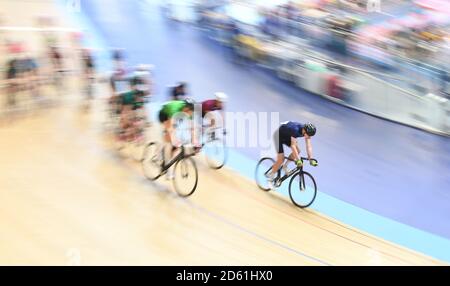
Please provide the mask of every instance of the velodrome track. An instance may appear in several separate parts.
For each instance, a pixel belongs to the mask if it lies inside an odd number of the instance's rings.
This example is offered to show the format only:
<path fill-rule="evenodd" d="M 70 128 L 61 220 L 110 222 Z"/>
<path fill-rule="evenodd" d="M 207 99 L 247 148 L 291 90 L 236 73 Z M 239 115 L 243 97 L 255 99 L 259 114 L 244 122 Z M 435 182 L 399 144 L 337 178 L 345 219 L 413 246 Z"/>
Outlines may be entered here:
<path fill-rule="evenodd" d="M 108 5 L 103 5 L 103 0 L 85 0 L 81 14 L 88 32 L 88 45 L 97 37 L 97 48 L 124 47 L 128 64 L 151 63 L 155 65 L 155 80 L 157 87 L 154 101 L 163 102 L 167 100 L 166 86 L 181 80 L 189 84 L 189 93 L 197 100 L 210 99 L 215 91 L 227 92 L 230 99 L 227 105 L 227 112 L 279 112 L 281 122 L 289 120 L 308 121 L 315 123 L 319 131 L 313 142 L 314 152 L 321 165 L 314 172 L 323 192 L 339 200 L 397 222 L 448 240 L 450 235 L 448 206 L 450 202 L 449 189 L 450 149 L 449 139 L 399 125 L 345 108 L 279 80 L 273 75 L 250 64 L 234 64 L 231 53 L 208 38 L 207 34 L 188 24 L 168 21 L 162 17 L 158 7 L 160 0 L 108 1 Z M 261 148 L 249 148 L 238 149 L 239 154 L 254 161 L 259 160 Z M 103 59 L 109 60 L 110 56 L 106 51 Z"/>
<path fill-rule="evenodd" d="M 41 113 L 18 119 L 1 127 L 0 155 L 2 163 L 0 186 L 0 223 L 2 230 L 0 241 L 0 265 L 65 265 L 69 264 L 94 265 L 203 265 L 208 264 L 233 265 L 440 265 L 439 261 L 406 249 L 350 227 L 312 210 L 298 210 L 283 196 L 261 192 L 252 181 L 227 168 L 219 171 L 209 170 L 200 154 L 196 159 L 200 171 L 199 186 L 195 194 L 187 199 L 179 198 L 164 178 L 154 183 L 145 179 L 137 162 L 126 157 L 126 151 L 119 154 L 103 131 L 103 115 L 100 111 L 87 113 L 80 112 L 79 105 L 71 103 Z M 159 132 L 155 127 L 151 133 Z"/>
<path fill-rule="evenodd" d="M 436 260 L 373 236 L 313 210 L 299 210 L 284 196 L 259 191 L 252 180 L 240 170 L 225 169 L 217 172 L 207 168 L 200 156 L 197 161 L 201 172 L 199 190 L 187 200 L 178 198 L 163 178 L 155 184 L 144 179 L 139 164 L 116 153 L 109 140 L 102 131 L 103 109 L 100 104 L 88 114 L 81 113 L 76 102 L 69 101 L 66 105 L 0 124 L 0 155 L 2 159 L 0 181 L 0 264 L 77 265 L 132 264 L 158 265 L 203 264 L 352 265 L 419 265 L 442 264 Z M 143 47 L 136 45 L 134 34 L 119 33 L 123 37 L 108 40 L 129 44 L 132 63 L 147 61 L 157 63 L 156 76 L 160 91 L 158 100 L 163 100 L 162 84 L 187 78 L 201 99 L 208 96 L 220 86 L 239 93 L 239 88 L 230 84 L 238 78 L 246 85 L 243 94 L 251 95 L 258 82 L 265 81 L 264 88 L 258 95 L 270 98 L 274 108 L 284 110 L 286 114 L 317 121 L 323 131 L 316 142 L 322 164 L 315 172 L 319 179 L 319 194 L 328 193 L 374 212 L 384 214 L 417 227 L 446 235 L 445 186 L 447 182 L 443 173 L 436 173 L 434 169 L 445 167 L 446 140 L 345 110 L 301 92 L 300 105 L 293 89 L 245 67 L 231 68 L 219 58 L 223 56 L 215 50 L 209 52 L 210 44 L 181 26 L 161 28 L 159 20 L 141 21 L 151 13 L 144 9 L 122 31 L 129 31 L 138 22 L 160 36 L 168 31 L 179 32 L 192 56 L 180 57 L 174 39 L 164 38 Z M 405 190 L 395 177 L 405 171 L 402 167 L 386 174 L 383 181 L 374 180 L 377 171 L 348 167 L 359 160 L 368 160 L 376 170 L 387 166 L 378 159 L 399 159 L 409 172 L 416 173 L 419 167 L 405 159 L 405 153 L 416 154 L 421 160 L 420 169 L 425 169 L 424 177 L 408 178 L 408 182 L 417 186 L 425 186 L 431 176 L 434 181 L 431 194 L 419 202 L 435 206 L 417 214 L 415 206 L 421 189 Z M 240 96 L 232 99 L 229 109 L 266 110 L 257 100 Z M 347 178 L 345 190 L 336 189 L 332 182 L 341 175 L 336 170 L 337 163 L 350 162 L 339 168 L 356 172 L 354 178 Z M 334 128 L 351 120 L 364 140 L 358 139 L 353 142 L 347 131 L 335 132 Z M 374 131 L 381 128 L 399 136 L 388 140 L 389 144 L 374 145 Z M 375 161 L 366 156 L 367 145 L 379 147 L 383 155 Z M 438 157 L 421 147 L 441 146 L 444 156 Z M 219 78 L 217 69 L 205 71 L 203 67 L 209 61 L 219 65 Z M 347 151 L 335 144 L 347 136 L 344 142 L 352 142 Z M 366 182 L 365 188 L 354 188 L 361 180 Z M 294 106 L 298 112 L 282 108 L 287 105 Z M 157 57 L 161 50 L 172 56 Z M 422 239 L 428 246 L 437 240 Z M 206 49 L 195 50 L 200 39 L 199 46 L 207 45 Z M 413 144 L 403 145 L 406 136 Z M 134 4 L 130 4 L 124 11 L 135 9 Z M 52 1 L 45 1 L 44 12 Z M 397 190 L 394 194 L 388 189 L 388 185 Z M 91 1 L 84 1 L 86 11 Z M 118 28 L 112 23 L 108 28 L 113 30 Z M 33 2 L 35 9 L 39 8 L 39 3 Z M 341 205 L 331 215 L 339 213 Z M 109 36 L 108 31 L 103 31 L 103 36 Z M 391 228 L 381 224 L 388 232 Z M 314 208 L 322 203 L 320 198 Z M 402 208 L 396 208 L 400 201 Z"/>

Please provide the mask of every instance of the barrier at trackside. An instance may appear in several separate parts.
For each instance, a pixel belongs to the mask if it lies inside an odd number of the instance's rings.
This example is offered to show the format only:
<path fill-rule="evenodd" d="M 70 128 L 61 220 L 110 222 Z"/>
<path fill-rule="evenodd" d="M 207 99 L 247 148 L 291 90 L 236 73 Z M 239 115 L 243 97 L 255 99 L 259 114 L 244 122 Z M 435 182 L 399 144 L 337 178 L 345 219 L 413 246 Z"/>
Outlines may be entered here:
<path fill-rule="evenodd" d="M 303 65 L 297 65 L 289 71 L 294 76 L 290 78 L 298 86 L 312 93 L 321 95 L 336 102 L 376 116 L 410 126 L 422 129 L 434 133 L 450 136 L 450 101 L 445 98 L 431 94 L 419 94 L 402 88 L 362 71 L 349 69 L 343 74 L 335 71 L 327 70 L 327 65 L 318 61 L 306 60 Z"/>
<path fill-rule="evenodd" d="M 235 50 L 239 55 L 258 62 L 275 71 L 280 78 L 294 82 L 298 86 L 312 93 L 318 94 L 337 103 L 347 106 L 372 115 L 441 135 L 450 136 L 450 102 L 446 98 L 427 93 L 426 89 L 431 90 L 436 87 L 436 80 L 432 78 L 429 82 L 414 82 L 415 78 L 391 77 L 384 81 L 385 75 L 379 73 L 377 77 L 372 74 L 376 73 L 348 66 L 317 56 L 311 56 L 315 51 L 305 52 L 305 46 L 300 47 L 296 50 L 286 49 L 277 52 L 269 51 L 265 52 L 241 40 L 240 45 L 234 46 Z M 330 66 L 339 67 L 346 73 L 327 69 Z M 402 82 L 402 87 L 396 85 L 392 82 Z M 418 83 L 421 83 L 421 89 L 414 88 Z M 283 42 L 275 42 L 279 46 L 283 46 Z M 256 50 L 258 56 L 254 55 Z M 259 46 L 263 46 L 262 41 Z M 253 40 L 258 41 L 250 36 Z"/>

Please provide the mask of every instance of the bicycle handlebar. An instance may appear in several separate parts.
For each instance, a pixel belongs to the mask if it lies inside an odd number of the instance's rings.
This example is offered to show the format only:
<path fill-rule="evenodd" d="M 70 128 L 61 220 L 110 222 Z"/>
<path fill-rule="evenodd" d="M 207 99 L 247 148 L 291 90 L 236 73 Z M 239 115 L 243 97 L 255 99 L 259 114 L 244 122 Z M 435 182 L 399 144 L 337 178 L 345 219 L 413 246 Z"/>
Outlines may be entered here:
<path fill-rule="evenodd" d="M 305 157 L 301 157 L 301 160 L 305 161 L 316 160 L 314 161 L 318 162 L 318 160 L 313 158 L 310 159 Z M 290 161 L 295 162 L 295 160 L 288 158 L 290 157 L 285 157 L 285 159 Z"/>

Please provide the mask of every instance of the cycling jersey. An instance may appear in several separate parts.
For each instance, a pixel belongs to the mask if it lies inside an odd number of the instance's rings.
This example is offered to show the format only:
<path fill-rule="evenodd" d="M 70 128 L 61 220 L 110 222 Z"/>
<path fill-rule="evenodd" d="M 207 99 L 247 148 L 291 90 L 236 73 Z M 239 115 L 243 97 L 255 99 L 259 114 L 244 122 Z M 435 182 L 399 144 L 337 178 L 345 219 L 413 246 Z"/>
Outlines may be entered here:
<path fill-rule="evenodd" d="M 139 99 L 140 92 L 135 90 L 131 90 L 120 94 L 120 96 L 119 103 L 122 105 L 132 105 L 134 109 L 141 106 L 143 104 Z"/>
<path fill-rule="evenodd" d="M 219 108 L 219 105 L 217 100 L 207 100 L 202 103 L 202 117 L 203 117 L 209 112 L 215 111 L 222 110 L 222 108 Z"/>
<path fill-rule="evenodd" d="M 279 128 L 274 134 L 274 140 L 276 149 L 278 154 L 284 153 L 284 150 L 283 145 L 290 146 L 291 144 L 291 137 L 297 138 L 305 136 L 302 133 L 302 129 L 304 128 L 304 124 L 299 123 L 290 121 L 287 122 L 282 124 Z"/>
<path fill-rule="evenodd" d="M 173 117 L 176 114 L 182 112 L 182 111 L 186 105 L 186 101 L 174 100 L 176 101 L 171 101 L 165 104 L 160 111 L 159 116 L 159 120 L 161 123 L 166 121 Z"/>

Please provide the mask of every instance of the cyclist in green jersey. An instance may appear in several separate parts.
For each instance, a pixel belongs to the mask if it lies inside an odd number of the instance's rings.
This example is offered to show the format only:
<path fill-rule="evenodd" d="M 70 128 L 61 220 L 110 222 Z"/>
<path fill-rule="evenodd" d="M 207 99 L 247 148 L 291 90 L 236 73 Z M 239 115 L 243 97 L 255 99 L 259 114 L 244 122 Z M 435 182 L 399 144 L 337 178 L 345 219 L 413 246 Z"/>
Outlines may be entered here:
<path fill-rule="evenodd" d="M 188 116 L 191 121 L 194 109 L 194 102 L 189 99 L 184 100 L 178 100 L 170 101 L 163 105 L 160 111 L 158 116 L 159 120 L 163 125 L 164 155 L 165 160 L 168 161 L 172 158 L 173 152 L 179 144 L 176 140 L 175 136 L 174 119 L 180 116 Z M 168 173 L 167 172 L 168 179 L 172 179 L 174 177 L 170 169 Z M 193 132 L 193 128 L 191 128 L 192 133 L 192 137 L 194 140 Z"/>
<path fill-rule="evenodd" d="M 144 104 L 143 93 L 139 87 L 141 83 L 141 79 L 137 77 L 130 78 L 130 84 L 131 90 L 120 94 L 119 97 L 120 122 L 121 128 L 121 139 L 129 141 L 134 139 L 138 133 L 139 128 L 136 123 L 137 121 L 137 110 L 142 109 Z"/>
<path fill-rule="evenodd" d="M 163 124 L 164 132 L 164 141 L 167 143 L 175 143 L 172 141 L 174 129 L 173 128 L 174 124 L 173 119 L 175 115 L 182 115 L 183 113 L 192 118 L 193 113 L 194 109 L 194 103 L 190 100 L 177 100 L 173 101 L 170 101 L 163 105 L 159 113 L 159 121 Z M 171 144 L 174 145 L 176 144 Z"/>

